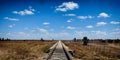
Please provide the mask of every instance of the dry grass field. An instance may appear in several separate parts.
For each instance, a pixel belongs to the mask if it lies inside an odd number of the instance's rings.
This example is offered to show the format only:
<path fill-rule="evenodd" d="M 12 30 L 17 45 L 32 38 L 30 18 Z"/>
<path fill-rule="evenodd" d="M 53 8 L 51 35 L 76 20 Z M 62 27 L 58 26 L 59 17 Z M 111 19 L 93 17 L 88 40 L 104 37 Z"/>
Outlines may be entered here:
<path fill-rule="evenodd" d="M 120 59 L 120 43 L 115 43 L 117 44 L 111 43 L 107 43 L 93 42 L 95 43 L 92 42 L 90 43 L 86 46 L 82 45 L 82 42 L 78 42 L 68 41 L 64 41 L 65 45 L 66 45 L 71 49 L 74 51 L 73 55 L 76 59 L 77 58 L 85 60 L 116 60 Z"/>
<path fill-rule="evenodd" d="M 57 41 L 0 41 L 0 60 L 42 60 L 42 59 L 45 55 L 46 54 L 45 51 L 46 53 L 49 48 L 50 47 Z"/>

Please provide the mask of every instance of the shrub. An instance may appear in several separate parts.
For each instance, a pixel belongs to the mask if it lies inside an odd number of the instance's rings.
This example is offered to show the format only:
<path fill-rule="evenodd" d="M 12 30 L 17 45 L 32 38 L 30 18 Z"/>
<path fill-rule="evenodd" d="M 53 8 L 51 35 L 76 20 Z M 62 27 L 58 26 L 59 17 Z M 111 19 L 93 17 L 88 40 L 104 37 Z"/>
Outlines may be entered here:
<path fill-rule="evenodd" d="M 50 49 L 48 48 L 51 48 L 47 46 L 43 48 L 43 52 L 45 53 L 49 53 L 50 51 Z"/>
<path fill-rule="evenodd" d="M 76 42 L 77 40 L 78 39 L 74 38 L 73 41 Z"/>
<path fill-rule="evenodd" d="M 89 40 L 87 37 L 83 37 L 82 42 L 83 40 L 83 45 L 87 45 Z"/>
<path fill-rule="evenodd" d="M 41 37 L 41 41 L 44 41 L 43 37 L 42 39 Z"/>

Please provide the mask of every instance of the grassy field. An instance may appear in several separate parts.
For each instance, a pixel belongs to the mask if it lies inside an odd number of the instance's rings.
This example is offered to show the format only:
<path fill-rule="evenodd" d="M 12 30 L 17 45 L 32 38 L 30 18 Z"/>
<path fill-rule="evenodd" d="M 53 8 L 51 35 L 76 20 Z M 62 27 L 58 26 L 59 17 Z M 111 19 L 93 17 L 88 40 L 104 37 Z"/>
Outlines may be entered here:
<path fill-rule="evenodd" d="M 44 53 L 48 51 L 48 49 L 57 41 L 0 41 L 0 60 L 42 60 L 42 59 L 45 55 L 47 53 Z"/>
<path fill-rule="evenodd" d="M 50 47 L 58 41 L 39 41 L 29 40 L 27 41 L 0 41 L 0 60 L 44 60 L 42 59 L 46 56 L 46 52 L 48 52 Z M 116 60 L 120 59 L 120 43 L 101 43 L 97 41 L 92 42 L 88 42 L 90 43 L 86 46 L 82 45 L 82 42 L 80 41 L 75 42 L 73 41 L 64 41 L 62 42 L 66 44 L 64 45 L 66 45 L 71 49 L 73 50 L 73 57 L 80 59 L 87 60 Z"/>
<path fill-rule="evenodd" d="M 115 43 L 117 44 L 111 43 L 107 43 L 93 42 L 95 43 L 92 42 L 90 43 L 86 46 L 82 45 L 82 42 L 78 42 L 68 41 L 63 41 L 65 44 L 66 45 L 71 49 L 72 49 L 74 53 L 73 54 L 74 57 L 77 58 L 85 60 L 116 60 L 120 59 L 120 43 Z"/>

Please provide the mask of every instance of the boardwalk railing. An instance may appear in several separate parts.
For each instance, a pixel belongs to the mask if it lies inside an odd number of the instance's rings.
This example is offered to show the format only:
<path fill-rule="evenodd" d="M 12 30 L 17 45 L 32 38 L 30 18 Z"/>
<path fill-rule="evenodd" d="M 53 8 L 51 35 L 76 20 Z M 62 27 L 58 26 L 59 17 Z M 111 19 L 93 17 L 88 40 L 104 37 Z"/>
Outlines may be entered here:
<path fill-rule="evenodd" d="M 57 43 L 53 45 L 50 49 L 50 51 L 47 57 L 45 57 L 45 60 L 49 60 L 51 57 L 56 48 L 56 46 L 59 44 Z"/>
<path fill-rule="evenodd" d="M 69 60 L 74 60 L 73 56 L 69 53 L 67 45 L 66 47 L 64 43 L 62 43 L 63 48 L 66 55 L 68 59 Z"/>

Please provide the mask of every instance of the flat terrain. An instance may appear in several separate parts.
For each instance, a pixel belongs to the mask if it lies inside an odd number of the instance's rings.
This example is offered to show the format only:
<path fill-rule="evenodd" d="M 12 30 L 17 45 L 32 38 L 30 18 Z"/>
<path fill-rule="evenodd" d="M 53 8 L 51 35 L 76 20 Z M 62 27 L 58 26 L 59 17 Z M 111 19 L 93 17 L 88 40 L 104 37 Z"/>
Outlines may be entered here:
<path fill-rule="evenodd" d="M 74 57 L 77 58 L 85 60 L 116 60 L 120 59 L 120 43 L 115 43 L 117 44 L 111 43 L 103 43 L 95 42 L 91 42 L 86 46 L 82 45 L 82 44 L 81 40 L 80 42 L 68 41 L 63 41 L 65 44 L 66 45 L 71 49 L 72 49 L 74 53 L 73 54 Z"/>
<path fill-rule="evenodd" d="M 58 45 L 56 45 L 56 49 L 53 53 L 53 55 L 52 55 L 50 60 L 60 59 L 63 60 L 67 60 L 66 56 L 65 58 L 65 52 L 64 54 L 63 48 L 60 41 L 59 42 L 57 41 L 49 41 L 51 40 L 45 41 L 39 41 L 29 40 L 27 41 L 0 41 L 0 60 L 43 60 L 43 59 L 47 54 L 48 56 L 47 52 L 49 52 L 49 48 L 53 46 L 54 44 L 58 42 Z M 119 60 L 120 58 L 120 43 L 107 43 L 93 42 L 89 42 L 87 46 L 82 45 L 82 42 L 80 41 L 75 41 L 77 42 L 71 41 L 61 41 L 73 52 L 72 54 L 75 59 L 91 60 Z"/>
<path fill-rule="evenodd" d="M 42 58 L 46 55 L 45 52 L 47 52 L 48 49 L 55 43 L 57 42 L 55 41 L 0 41 L 0 60 L 42 60 Z"/>

